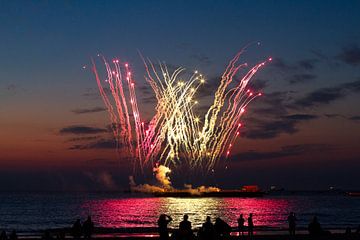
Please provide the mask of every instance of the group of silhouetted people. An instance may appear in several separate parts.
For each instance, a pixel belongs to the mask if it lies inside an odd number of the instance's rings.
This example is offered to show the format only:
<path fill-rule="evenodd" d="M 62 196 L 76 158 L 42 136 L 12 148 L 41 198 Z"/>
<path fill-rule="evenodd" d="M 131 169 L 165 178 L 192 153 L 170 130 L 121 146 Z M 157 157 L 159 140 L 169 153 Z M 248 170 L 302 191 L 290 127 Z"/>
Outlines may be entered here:
<path fill-rule="evenodd" d="M 3 230 L 0 234 L 0 240 L 17 240 L 18 238 L 17 234 L 15 230 L 12 231 L 9 236 L 7 235 L 6 231 Z"/>
<path fill-rule="evenodd" d="M 197 239 L 203 240 L 207 240 L 228 239 L 232 231 L 231 226 L 219 217 L 215 219 L 215 223 L 211 223 L 211 219 L 208 215 L 205 221 L 200 228 L 197 233 Z M 191 240 L 195 238 L 188 215 L 184 214 L 183 221 L 180 221 L 179 228 L 174 231 L 171 236 L 171 239 L 178 240 Z M 239 237 L 244 237 L 247 229 L 248 234 L 247 235 L 251 238 L 254 232 L 253 214 L 250 213 L 247 219 L 247 226 L 245 226 L 246 221 L 243 214 L 240 214 L 240 216 L 237 220 L 238 224 L 238 229 Z M 159 232 L 160 240 L 170 240 L 168 225 L 173 219 L 167 215 L 163 214 L 159 216 L 158 224 L 158 228 Z M 308 226 L 309 235 L 314 236 L 325 236 L 330 234 L 330 232 L 322 229 L 321 225 L 315 215 Z M 287 218 L 289 229 L 288 227 L 290 236 L 295 236 L 297 218 L 294 212 L 290 212 L 289 216 Z M 346 234 L 351 234 L 351 229 L 347 227 Z M 360 234 L 360 225 L 356 232 L 356 233 Z"/>
<path fill-rule="evenodd" d="M 238 224 L 238 228 L 239 236 L 244 236 L 245 228 L 245 220 L 242 213 L 240 216 L 237 220 Z M 253 220 L 253 215 L 254 214 L 250 213 L 248 218 L 247 221 L 248 225 L 247 226 L 248 234 L 249 236 L 253 236 L 254 225 Z"/>
<path fill-rule="evenodd" d="M 81 236 L 84 236 L 85 239 L 90 239 L 93 233 L 94 229 L 94 224 L 92 221 L 90 216 L 89 215 L 87 219 L 82 225 L 80 219 L 77 219 L 74 223 L 71 230 L 72 236 L 75 238 L 81 238 Z"/>
<path fill-rule="evenodd" d="M 197 239 L 209 240 L 216 239 L 228 239 L 232 231 L 231 226 L 219 217 L 215 219 L 215 223 L 211 223 L 211 219 L 208 215 L 205 221 L 202 225 L 197 234 Z M 179 228 L 175 230 L 171 236 L 172 239 L 177 240 L 191 240 L 195 238 L 195 235 L 192 229 L 191 223 L 188 219 L 188 215 L 185 214 L 183 218 L 179 225 Z M 158 228 L 159 232 L 160 240 L 167 240 L 171 237 L 169 237 L 168 224 L 173 220 L 169 215 L 161 214 L 158 220 Z M 249 236 L 253 236 L 253 228 L 254 226 L 252 218 L 252 214 L 250 214 L 248 220 L 248 228 Z M 244 223 L 245 221 L 241 213 L 239 220 L 239 232 L 244 233 Z"/>
<path fill-rule="evenodd" d="M 197 232 L 197 236 L 195 236 L 188 214 L 185 214 L 182 221 L 180 223 L 178 229 L 172 231 L 171 239 L 178 240 L 191 240 L 195 239 L 204 240 L 222 240 L 229 239 L 232 231 L 231 226 L 219 217 L 216 218 L 214 224 L 211 220 L 210 216 L 207 216 L 205 221 Z M 84 239 L 90 239 L 94 231 L 94 224 L 89 216 L 86 221 L 84 221 L 82 225 L 80 219 L 77 219 L 72 226 L 71 233 L 74 239 L 79 239 L 83 236 Z M 242 213 L 237 220 L 238 224 L 238 228 L 237 228 L 240 238 L 245 236 L 246 229 L 250 238 L 253 236 L 254 229 L 253 215 L 251 212 L 247 219 L 247 226 L 245 226 L 246 221 Z M 157 222 L 158 226 L 159 238 L 161 240 L 170 240 L 168 225 L 173 219 L 169 215 L 161 214 Z M 331 234 L 330 232 L 323 229 L 316 216 L 314 216 L 308 226 L 309 235 L 316 237 L 319 236 L 325 236 Z M 297 218 L 294 212 L 291 212 L 287 218 L 290 236 L 295 236 Z M 18 239 L 16 231 L 14 229 L 8 236 L 5 230 L 0 233 L 0 240 L 16 240 Z M 65 230 L 63 229 L 57 232 L 56 239 L 59 240 L 65 240 Z M 41 238 L 44 240 L 53 240 L 49 230 L 46 230 Z M 346 235 L 352 235 L 351 228 L 347 227 L 345 233 Z M 355 230 L 355 234 L 360 234 L 360 226 Z"/>

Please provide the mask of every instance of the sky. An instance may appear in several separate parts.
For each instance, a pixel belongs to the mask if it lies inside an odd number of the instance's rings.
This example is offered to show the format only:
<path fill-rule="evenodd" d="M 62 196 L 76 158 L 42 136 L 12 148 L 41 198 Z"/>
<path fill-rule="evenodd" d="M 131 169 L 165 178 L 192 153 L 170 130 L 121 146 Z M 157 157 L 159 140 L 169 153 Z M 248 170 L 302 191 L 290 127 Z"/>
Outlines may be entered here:
<path fill-rule="evenodd" d="M 250 45 L 240 60 L 253 65 L 271 56 L 274 60 L 258 72 L 251 81 L 251 88 L 265 94 L 251 103 L 243 120 L 244 127 L 230 159 L 219 168 L 214 176 L 203 179 L 192 180 L 194 185 L 203 183 L 226 187 L 256 184 L 265 189 L 273 185 L 290 189 L 326 189 L 330 186 L 346 189 L 360 189 L 360 182 L 356 181 L 360 164 L 360 31 L 360 1 L 274 1 L 67 1 L 0 1 L 0 190 L 119 190 L 127 187 L 128 176 L 132 174 L 131 164 L 116 153 L 113 137 L 108 128 L 110 121 L 98 92 L 95 78 L 90 70 L 91 60 L 101 53 L 109 59 L 116 57 L 131 64 L 137 84 L 139 106 L 144 119 L 149 120 L 153 113 L 154 97 L 144 78 L 144 68 L 139 53 L 156 61 L 166 62 L 169 66 L 184 66 L 190 71 L 197 69 L 206 75 L 207 84 L 199 93 L 199 105 L 206 108 L 228 62 L 243 46 Z M 151 171 L 136 177 L 138 182 L 154 182 Z M 190 182 L 175 172 L 172 177 L 175 186 Z"/>

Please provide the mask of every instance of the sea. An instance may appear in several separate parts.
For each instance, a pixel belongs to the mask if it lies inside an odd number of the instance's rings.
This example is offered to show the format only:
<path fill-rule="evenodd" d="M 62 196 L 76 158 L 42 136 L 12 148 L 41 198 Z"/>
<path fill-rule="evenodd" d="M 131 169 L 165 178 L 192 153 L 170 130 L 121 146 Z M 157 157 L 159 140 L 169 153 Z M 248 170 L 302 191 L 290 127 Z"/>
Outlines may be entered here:
<path fill-rule="evenodd" d="M 156 227 L 158 216 L 164 213 L 170 215 L 173 219 L 169 227 L 177 228 L 184 214 L 188 214 L 193 227 L 200 227 L 207 215 L 213 219 L 220 217 L 232 226 L 236 226 L 238 217 L 242 213 L 246 218 L 248 214 L 253 213 L 254 224 L 259 228 L 270 229 L 287 229 L 287 216 L 291 211 L 296 213 L 298 227 L 305 229 L 312 218 L 315 214 L 324 228 L 329 229 L 345 229 L 346 227 L 357 228 L 360 223 L 360 197 L 351 197 L 344 194 L 305 193 L 277 194 L 254 198 L 162 198 L 145 195 L 128 194 L 116 192 L 6 192 L 0 192 L 0 228 L 9 231 L 15 229 L 19 233 L 33 233 L 48 229 L 71 227 L 74 221 L 79 218 L 84 221 L 90 214 L 96 227 L 125 229 L 136 228 L 147 228 Z"/>

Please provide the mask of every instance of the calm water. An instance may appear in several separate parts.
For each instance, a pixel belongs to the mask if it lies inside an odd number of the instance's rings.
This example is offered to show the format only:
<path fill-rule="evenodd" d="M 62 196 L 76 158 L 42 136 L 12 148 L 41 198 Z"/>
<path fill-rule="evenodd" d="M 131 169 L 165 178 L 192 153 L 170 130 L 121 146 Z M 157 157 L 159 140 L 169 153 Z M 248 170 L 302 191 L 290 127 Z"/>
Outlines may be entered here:
<path fill-rule="evenodd" d="M 183 214 L 187 213 L 194 226 L 200 226 L 208 214 L 213 218 L 220 216 L 234 226 L 239 213 L 254 213 L 254 223 L 258 226 L 281 228 L 286 226 L 286 219 L 290 210 L 297 213 L 299 227 L 306 227 L 311 217 L 316 214 L 325 228 L 344 228 L 348 226 L 356 227 L 360 222 L 360 198 L 337 195 L 323 196 L 318 195 L 296 196 L 268 196 L 261 198 L 201 198 L 197 199 L 134 197 L 130 195 L 102 193 L 0 193 L 0 229 L 16 229 L 20 232 L 30 232 L 48 228 L 69 227 L 78 216 L 83 219 L 90 213 L 97 226 L 122 228 L 127 227 L 154 227 L 160 213 L 166 213 L 172 216 L 174 220 L 169 227 L 176 227 L 181 219 Z"/>

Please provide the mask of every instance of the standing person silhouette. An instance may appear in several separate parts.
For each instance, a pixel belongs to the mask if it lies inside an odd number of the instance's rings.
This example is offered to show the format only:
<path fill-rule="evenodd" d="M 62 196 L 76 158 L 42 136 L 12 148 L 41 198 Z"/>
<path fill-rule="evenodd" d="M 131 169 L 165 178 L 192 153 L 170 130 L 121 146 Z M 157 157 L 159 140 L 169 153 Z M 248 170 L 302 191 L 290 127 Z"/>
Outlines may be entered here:
<path fill-rule="evenodd" d="M 182 240 L 183 239 L 192 239 L 193 233 L 192 235 L 192 230 L 191 223 L 192 222 L 188 221 L 188 216 L 186 213 L 183 218 L 183 221 L 180 222 L 179 227 L 179 232 Z"/>
<path fill-rule="evenodd" d="M 296 223 L 297 219 L 294 212 L 290 212 L 290 213 L 287 219 L 289 226 L 289 234 L 292 236 L 296 235 L 295 234 L 296 227 Z"/>
<path fill-rule="evenodd" d="M 243 214 L 240 214 L 240 216 L 237 220 L 238 222 L 238 226 L 239 236 L 244 236 L 244 227 L 245 219 L 243 218 Z"/>
<path fill-rule="evenodd" d="M 169 216 L 165 214 L 161 214 L 159 217 L 158 222 L 157 221 L 158 225 L 159 239 L 162 240 L 168 240 L 169 238 L 168 225 L 172 220 L 173 219 Z"/>
<path fill-rule="evenodd" d="M 9 240 L 17 240 L 18 238 L 17 234 L 15 230 L 13 230 L 10 235 L 9 238 Z"/>
<path fill-rule="evenodd" d="M 80 220 L 81 219 L 77 219 L 73 225 L 71 230 L 72 232 L 73 237 L 76 239 L 77 239 L 81 238 L 82 232 L 82 226 Z"/>
<path fill-rule="evenodd" d="M 7 236 L 6 232 L 7 231 L 3 230 L 0 235 L 0 240 L 7 240 L 8 239 Z"/>
<path fill-rule="evenodd" d="M 89 239 L 90 239 L 94 229 L 94 224 L 91 219 L 91 216 L 88 216 L 87 220 L 83 223 L 83 228 L 84 238 Z"/>
<path fill-rule="evenodd" d="M 253 223 L 253 215 L 254 214 L 250 213 L 248 219 L 248 236 L 252 237 L 253 235 L 254 224 Z"/>

